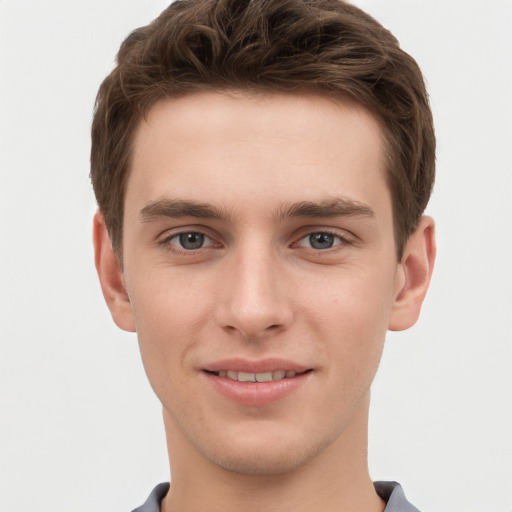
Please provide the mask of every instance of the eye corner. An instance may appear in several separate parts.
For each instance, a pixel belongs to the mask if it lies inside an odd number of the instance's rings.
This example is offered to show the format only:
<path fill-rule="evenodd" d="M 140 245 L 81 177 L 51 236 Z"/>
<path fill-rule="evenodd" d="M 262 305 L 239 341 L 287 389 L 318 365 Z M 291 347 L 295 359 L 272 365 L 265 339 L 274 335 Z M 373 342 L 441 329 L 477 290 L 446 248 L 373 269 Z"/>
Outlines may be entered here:
<path fill-rule="evenodd" d="M 217 249 L 222 247 L 222 244 L 216 241 L 214 237 L 200 229 L 192 228 L 185 229 L 182 228 L 174 230 L 167 231 L 163 233 L 157 238 L 156 243 L 160 248 L 180 256 L 181 255 L 191 256 L 210 248 Z"/>
<path fill-rule="evenodd" d="M 353 245 L 356 243 L 355 237 L 347 232 L 341 233 L 335 230 L 318 228 L 304 233 L 289 246 L 292 248 L 301 247 L 308 250 L 317 252 L 318 253 L 330 251 Z"/>

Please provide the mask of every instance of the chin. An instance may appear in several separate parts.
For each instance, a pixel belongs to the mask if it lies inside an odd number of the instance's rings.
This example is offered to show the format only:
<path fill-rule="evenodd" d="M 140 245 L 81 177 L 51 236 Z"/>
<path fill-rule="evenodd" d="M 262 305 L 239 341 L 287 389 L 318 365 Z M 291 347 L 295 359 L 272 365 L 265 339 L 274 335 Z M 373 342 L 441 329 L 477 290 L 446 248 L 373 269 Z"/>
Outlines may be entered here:
<path fill-rule="evenodd" d="M 202 452 L 214 464 L 230 472 L 245 475 L 277 475 L 290 473 L 305 465 L 320 454 L 334 440 L 330 439 L 314 439 L 313 435 L 304 440 L 290 436 L 285 439 L 280 436 L 266 436 L 246 437 L 235 442 L 225 443 L 214 444 Z"/>
<path fill-rule="evenodd" d="M 211 462 L 220 467 L 230 472 L 245 475 L 253 475 L 266 476 L 285 474 L 292 472 L 303 465 L 311 459 L 315 455 L 309 455 L 292 450 L 294 449 L 287 450 L 287 453 L 276 453 L 275 450 L 270 451 L 260 449 L 252 453 L 247 453 L 243 454 L 237 453 L 229 454 L 225 453 L 219 454 L 211 454 Z"/>

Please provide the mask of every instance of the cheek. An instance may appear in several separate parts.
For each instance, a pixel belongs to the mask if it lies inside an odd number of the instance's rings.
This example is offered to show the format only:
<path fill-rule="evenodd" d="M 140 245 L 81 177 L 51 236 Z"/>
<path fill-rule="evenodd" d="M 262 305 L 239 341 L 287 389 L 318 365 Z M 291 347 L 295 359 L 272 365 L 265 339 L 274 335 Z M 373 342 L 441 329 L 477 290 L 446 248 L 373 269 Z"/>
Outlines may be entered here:
<path fill-rule="evenodd" d="M 190 279 L 187 273 L 176 269 L 166 269 L 157 267 L 141 274 L 127 284 L 128 290 L 132 305 L 138 330 L 142 332 L 157 330 L 163 335 L 171 335 L 179 329 L 187 330 L 193 328 L 195 322 L 199 322 L 202 313 L 207 307 L 208 295 L 205 291 L 208 281 L 204 278 L 199 281 Z M 166 327 L 165 332 L 160 328 Z"/>
<path fill-rule="evenodd" d="M 154 372 L 168 372 L 180 365 L 186 354 L 192 347 L 211 310 L 206 303 L 207 296 L 189 283 L 175 275 L 168 275 L 164 272 L 156 272 L 147 274 L 137 281 L 130 283 L 130 294 L 139 344 L 144 365 L 150 379 Z"/>
<path fill-rule="evenodd" d="M 367 267 L 358 271 L 348 272 L 314 287 L 314 293 L 308 286 L 309 294 L 304 293 L 303 297 L 308 297 L 302 316 L 309 322 L 311 331 L 317 333 L 329 358 L 338 362 L 337 368 L 343 366 L 345 371 L 358 372 L 367 370 L 371 373 L 376 370 L 380 359 L 391 309 L 394 282 L 392 272 L 386 274 L 385 270 L 371 272 Z"/>

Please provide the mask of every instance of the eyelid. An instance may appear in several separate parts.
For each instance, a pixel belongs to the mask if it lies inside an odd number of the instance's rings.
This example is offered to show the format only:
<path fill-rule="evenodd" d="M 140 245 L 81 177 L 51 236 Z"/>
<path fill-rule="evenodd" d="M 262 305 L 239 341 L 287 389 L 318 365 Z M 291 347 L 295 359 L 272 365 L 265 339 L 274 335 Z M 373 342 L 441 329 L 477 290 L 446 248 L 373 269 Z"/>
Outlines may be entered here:
<path fill-rule="evenodd" d="M 199 233 L 203 235 L 212 239 L 218 238 L 214 232 L 209 228 L 202 225 L 190 224 L 168 227 L 159 232 L 155 237 L 157 241 L 167 240 L 172 237 L 177 235 L 189 233 Z"/>
<path fill-rule="evenodd" d="M 201 247 L 197 249 L 197 250 L 214 245 L 214 241 L 207 235 L 201 232 L 197 231 L 183 231 L 185 232 L 175 233 L 163 240 L 169 243 L 175 239 L 179 239 L 182 235 L 193 234 L 200 235 L 204 237 L 205 244 Z M 194 249 L 188 249 L 188 251 L 192 251 Z M 210 243 L 206 243 L 206 241 L 212 242 Z"/>
<path fill-rule="evenodd" d="M 156 242 L 165 249 L 176 253 L 190 255 L 202 250 L 211 248 L 216 246 L 221 247 L 221 243 L 216 241 L 216 237 L 211 234 L 209 229 L 202 227 L 191 225 L 193 226 L 182 226 L 166 230 L 158 235 Z M 178 239 L 180 235 L 195 233 L 204 236 L 205 241 L 210 242 L 197 249 L 186 249 L 180 246 L 179 243 L 170 243 L 174 239 Z"/>
<path fill-rule="evenodd" d="M 225 243 L 218 241 L 221 237 L 211 233 L 211 230 L 202 226 L 190 225 L 188 226 L 181 226 L 168 229 L 159 234 L 156 239 L 156 243 L 166 249 L 174 252 L 178 252 L 190 255 L 195 253 L 203 249 L 216 248 L 222 248 Z M 356 244 L 359 239 L 352 233 L 344 229 L 319 226 L 304 226 L 302 229 L 298 230 L 293 238 L 295 241 L 288 247 L 301 247 L 316 252 L 328 252 L 336 249 L 340 246 L 348 246 Z M 180 236 L 189 233 L 197 233 L 203 235 L 208 242 L 207 244 L 197 249 L 185 249 L 180 247 L 179 244 L 170 244 L 171 240 L 176 239 Z M 324 249 L 318 249 L 301 243 L 312 235 L 318 233 L 331 235 L 338 240 L 332 247 Z"/>
<path fill-rule="evenodd" d="M 339 243 L 334 242 L 333 246 L 336 246 L 341 244 L 342 243 L 349 243 L 349 239 L 339 234 L 330 232 L 328 231 L 314 231 L 302 237 L 297 241 L 298 245 L 301 245 L 301 241 L 302 242 L 306 240 L 309 240 L 310 237 L 315 234 L 322 234 L 329 235 L 333 237 L 338 240 L 336 241 Z"/>
<path fill-rule="evenodd" d="M 301 230 L 301 233 L 295 237 L 296 241 L 291 244 L 290 248 L 298 248 L 316 255 L 327 255 L 340 250 L 353 246 L 357 243 L 357 237 L 350 232 L 344 230 L 319 226 L 308 226 L 307 230 Z M 323 248 L 316 248 L 311 245 L 308 239 L 315 234 L 326 234 L 335 237 L 335 241 L 331 247 Z"/>

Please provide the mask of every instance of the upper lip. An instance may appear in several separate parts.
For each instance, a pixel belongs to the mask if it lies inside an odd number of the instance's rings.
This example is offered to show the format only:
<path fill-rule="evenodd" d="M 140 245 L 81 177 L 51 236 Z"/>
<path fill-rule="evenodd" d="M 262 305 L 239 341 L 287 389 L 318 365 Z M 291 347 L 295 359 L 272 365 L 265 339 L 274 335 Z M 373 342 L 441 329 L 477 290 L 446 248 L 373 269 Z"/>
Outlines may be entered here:
<path fill-rule="evenodd" d="M 211 372 L 215 372 L 229 370 L 252 373 L 262 373 L 280 370 L 291 371 L 298 373 L 304 372 L 312 368 L 286 359 L 272 357 L 256 360 L 251 360 L 238 357 L 215 361 L 207 364 L 200 369 Z"/>

